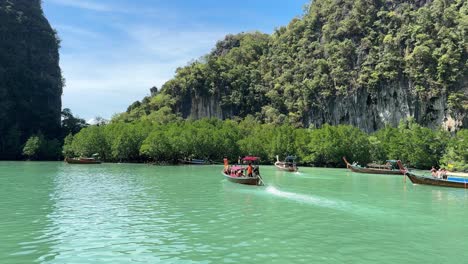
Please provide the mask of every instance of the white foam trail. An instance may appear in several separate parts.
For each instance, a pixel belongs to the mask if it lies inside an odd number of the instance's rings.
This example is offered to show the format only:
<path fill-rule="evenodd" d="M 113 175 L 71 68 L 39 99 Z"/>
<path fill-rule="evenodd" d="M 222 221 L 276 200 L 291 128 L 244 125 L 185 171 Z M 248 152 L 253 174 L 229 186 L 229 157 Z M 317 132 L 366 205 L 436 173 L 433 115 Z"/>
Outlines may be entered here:
<path fill-rule="evenodd" d="M 282 191 L 277 189 L 272 186 L 266 188 L 267 192 L 278 197 L 286 198 L 287 199 L 298 202 L 331 209 L 343 211 L 354 214 L 361 215 L 366 215 L 370 213 L 374 214 L 380 214 L 384 212 L 377 208 L 372 208 L 353 205 L 352 203 L 341 201 L 336 201 L 321 197 L 317 196 L 308 195 Z"/>
<path fill-rule="evenodd" d="M 279 197 L 287 198 L 298 202 L 304 203 L 321 206 L 323 207 L 334 208 L 346 206 L 344 202 L 337 202 L 323 198 L 314 196 L 289 192 L 281 191 L 275 188 L 276 187 L 269 186 L 266 190 L 267 192 Z"/>
<path fill-rule="evenodd" d="M 305 179 L 314 179 L 327 180 L 331 180 L 334 178 L 328 178 L 323 176 L 317 175 L 312 175 L 304 173 L 296 172 L 291 175 L 294 175 L 296 177 L 302 178 Z"/>

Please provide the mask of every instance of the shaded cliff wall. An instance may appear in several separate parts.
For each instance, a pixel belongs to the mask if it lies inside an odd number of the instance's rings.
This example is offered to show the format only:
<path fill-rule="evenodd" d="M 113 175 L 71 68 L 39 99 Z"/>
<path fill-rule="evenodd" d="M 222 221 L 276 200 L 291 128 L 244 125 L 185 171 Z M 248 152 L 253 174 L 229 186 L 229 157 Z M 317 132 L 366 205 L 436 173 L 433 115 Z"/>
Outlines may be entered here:
<path fill-rule="evenodd" d="M 316 103 L 316 106 L 312 107 L 303 120 L 304 127 L 320 127 L 324 124 L 336 125 L 341 124 L 348 124 L 358 127 L 367 132 L 372 132 L 383 128 L 387 125 L 397 126 L 401 120 L 412 118 L 421 125 L 434 129 L 442 127 L 450 131 L 468 127 L 467 112 L 462 110 L 452 112 L 448 107 L 448 95 L 444 93 L 424 100 L 413 94 L 408 82 L 403 81 L 399 83 L 389 84 L 375 92 L 370 92 L 364 89 L 359 90 L 348 96 L 336 96 Z M 181 113 L 184 118 L 200 119 L 206 117 L 224 119 L 238 116 L 238 109 L 230 107 L 221 107 L 221 96 L 193 96 L 179 102 L 176 106 L 175 111 Z M 459 89 L 468 97 L 468 87 L 465 81 Z"/>
<path fill-rule="evenodd" d="M 440 127 L 444 127 L 448 130 L 458 129 L 463 127 L 463 119 L 466 118 L 466 113 L 453 115 L 447 108 L 447 98 L 446 94 L 424 100 L 412 94 L 407 83 L 402 82 L 398 84 L 389 85 L 375 93 L 370 93 L 365 90 L 361 90 L 351 96 L 343 97 L 336 97 L 324 102 L 323 107 L 317 107 L 311 110 L 308 117 L 307 124 L 318 127 L 325 123 L 334 125 L 341 124 L 350 124 L 360 128 L 367 132 L 372 132 L 385 127 L 386 125 L 397 126 L 401 120 L 412 118 L 418 123 L 424 126 L 435 129 Z"/>
<path fill-rule="evenodd" d="M 44 16 L 40 0 L 0 0 L 0 146 L 0 159 L 16 159 L 21 152 L 22 146 L 31 135 L 41 133 L 47 138 L 57 138 L 60 134 L 61 99 L 63 82 L 59 65 L 59 39 L 46 18 Z"/>

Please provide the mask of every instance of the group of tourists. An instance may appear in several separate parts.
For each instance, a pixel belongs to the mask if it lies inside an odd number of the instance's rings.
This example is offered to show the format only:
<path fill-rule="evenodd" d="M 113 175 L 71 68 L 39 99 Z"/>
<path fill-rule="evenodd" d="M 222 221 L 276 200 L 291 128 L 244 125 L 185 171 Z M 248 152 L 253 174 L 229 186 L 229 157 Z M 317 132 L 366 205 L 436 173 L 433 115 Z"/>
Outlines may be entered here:
<path fill-rule="evenodd" d="M 447 179 L 447 170 L 445 168 L 441 168 L 438 170 L 433 166 L 432 165 L 431 173 L 432 177 L 440 179 Z"/>
<path fill-rule="evenodd" d="M 246 170 L 247 177 L 253 177 L 254 171 L 254 167 L 253 167 L 251 162 L 249 162 L 247 168 L 241 167 L 240 164 L 240 157 L 239 160 L 239 166 L 232 166 L 234 167 L 229 166 L 229 162 L 226 156 L 223 160 L 224 164 L 224 173 L 233 177 L 245 177 L 244 170 Z"/>

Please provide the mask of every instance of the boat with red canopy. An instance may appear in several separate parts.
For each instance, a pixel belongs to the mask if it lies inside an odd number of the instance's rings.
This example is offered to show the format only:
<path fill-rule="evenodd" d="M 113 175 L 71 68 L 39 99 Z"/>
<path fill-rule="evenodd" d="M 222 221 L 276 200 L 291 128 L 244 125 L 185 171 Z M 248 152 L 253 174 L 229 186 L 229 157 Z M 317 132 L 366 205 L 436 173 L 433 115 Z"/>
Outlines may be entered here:
<path fill-rule="evenodd" d="M 259 157 L 247 156 L 242 159 L 243 163 L 251 165 L 253 163 L 256 165 L 252 166 L 252 174 L 250 177 L 248 174 L 248 167 L 242 166 L 240 163 L 239 165 L 227 166 L 227 168 L 222 171 L 222 173 L 228 181 L 240 184 L 251 185 L 264 185 L 263 180 L 260 175 L 258 165 Z"/>

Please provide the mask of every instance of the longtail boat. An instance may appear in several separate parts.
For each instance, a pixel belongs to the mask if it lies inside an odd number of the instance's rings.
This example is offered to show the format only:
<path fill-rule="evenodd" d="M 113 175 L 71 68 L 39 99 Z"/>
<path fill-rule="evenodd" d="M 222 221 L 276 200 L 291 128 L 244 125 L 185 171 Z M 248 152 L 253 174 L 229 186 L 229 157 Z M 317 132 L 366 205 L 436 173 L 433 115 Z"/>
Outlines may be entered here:
<path fill-rule="evenodd" d="M 263 180 L 260 175 L 258 165 L 253 168 L 253 175 L 249 177 L 247 174 L 247 168 L 240 165 L 234 165 L 236 166 L 231 166 L 221 172 L 228 181 L 240 184 L 251 185 L 255 185 L 259 186 L 264 185 Z M 247 162 L 249 163 L 258 161 L 259 157 L 246 157 L 241 160 L 245 163 Z"/>
<path fill-rule="evenodd" d="M 398 161 L 398 165 L 403 174 L 407 176 L 411 181 L 413 184 L 417 184 L 437 186 L 445 187 L 460 188 L 465 188 L 465 190 L 468 186 L 468 178 L 454 177 L 448 176 L 446 179 L 433 177 L 434 176 L 427 176 L 417 175 L 408 171 L 402 166 L 400 161 Z"/>
<path fill-rule="evenodd" d="M 403 174 L 398 167 L 397 163 L 398 161 L 393 160 L 389 160 L 388 159 L 387 164 L 383 165 L 374 164 L 370 164 L 369 163 L 367 167 L 362 167 L 356 164 L 357 163 L 352 164 L 347 161 L 346 157 L 342 157 L 347 166 L 347 168 L 354 172 L 360 173 L 377 174 L 401 175 Z"/>
<path fill-rule="evenodd" d="M 206 160 L 198 159 L 179 159 L 179 162 L 183 164 L 196 165 L 206 165 L 211 163 Z"/>
<path fill-rule="evenodd" d="M 278 154 L 277 157 L 276 155 L 277 160 L 274 165 L 275 165 L 275 167 L 279 169 L 279 170 L 291 172 L 297 172 L 298 170 L 298 168 L 295 162 L 296 157 L 294 156 L 287 156 L 284 161 L 280 161 L 279 158 Z"/>
<path fill-rule="evenodd" d="M 101 161 L 94 158 L 86 158 L 82 157 L 78 158 L 67 158 L 69 157 L 65 158 L 65 161 L 70 164 L 99 164 L 103 163 Z"/>
<path fill-rule="evenodd" d="M 466 178 L 448 177 L 447 179 L 443 179 L 431 177 L 422 176 L 418 175 L 408 172 L 404 174 L 410 179 L 413 184 L 418 184 L 429 185 L 445 187 L 464 188 L 466 189 L 468 186 L 468 179 Z"/>

